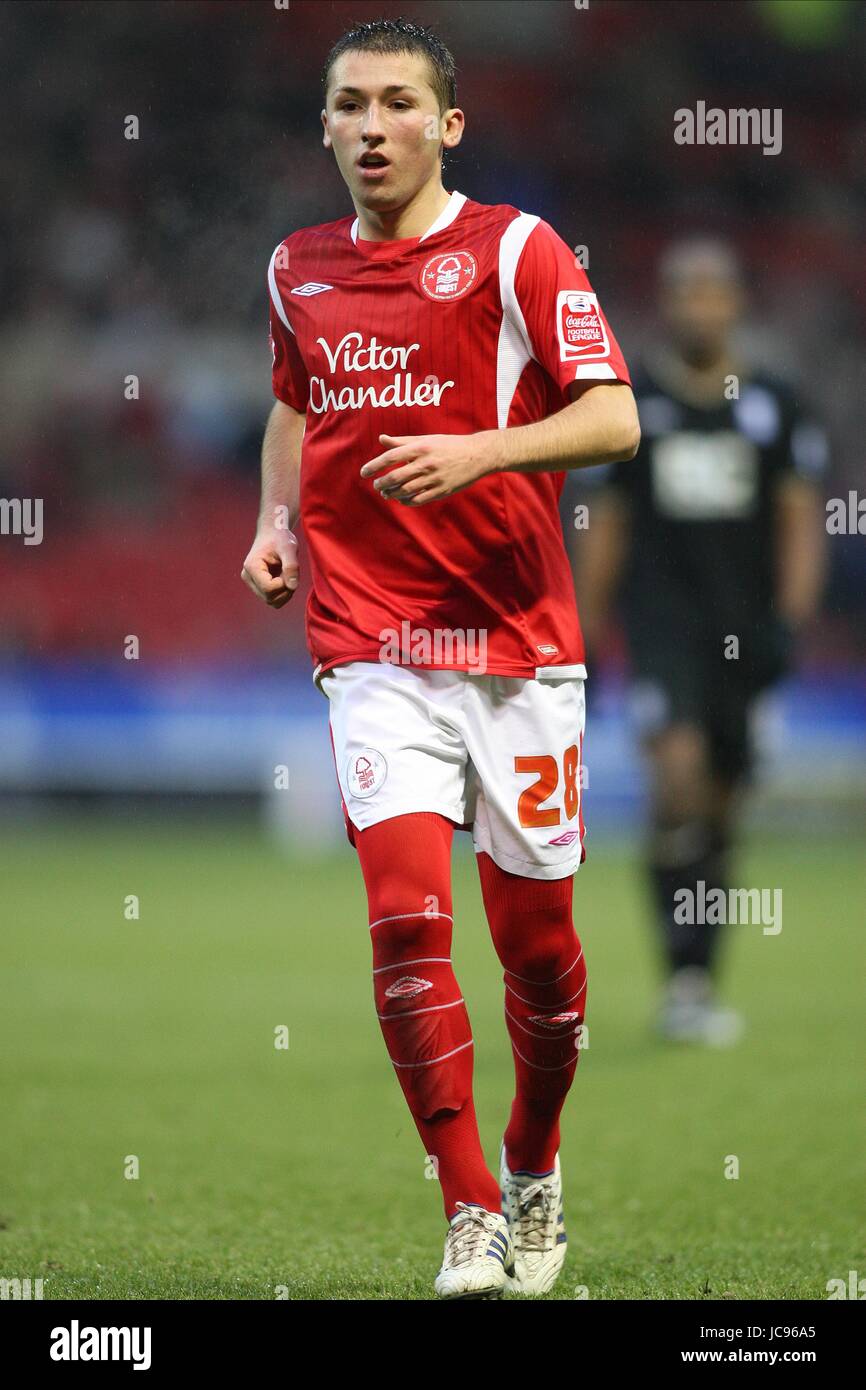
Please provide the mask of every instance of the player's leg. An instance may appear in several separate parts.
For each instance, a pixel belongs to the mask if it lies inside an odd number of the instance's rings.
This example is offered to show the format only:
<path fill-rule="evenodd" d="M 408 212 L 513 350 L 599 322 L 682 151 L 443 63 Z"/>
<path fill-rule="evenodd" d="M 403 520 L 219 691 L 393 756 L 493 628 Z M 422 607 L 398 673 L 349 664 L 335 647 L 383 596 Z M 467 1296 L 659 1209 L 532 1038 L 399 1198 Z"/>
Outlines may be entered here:
<path fill-rule="evenodd" d="M 473 1043 L 468 1014 L 451 965 L 452 916 L 450 858 L 453 825 L 441 815 L 417 813 L 386 820 L 354 833 L 367 890 L 373 955 L 374 998 L 386 1047 L 429 1160 L 435 1165 L 450 1226 L 435 1291 L 443 1298 L 497 1297 L 503 1291 L 514 1260 L 508 1228 L 499 1211 L 499 1187 L 483 1158 L 472 1092 Z"/>
<path fill-rule="evenodd" d="M 452 913 L 450 857 L 453 826 L 443 816 L 423 813 L 398 816 L 355 832 L 355 841 L 367 890 L 372 948 L 375 1004 L 386 1046 L 424 1147 L 438 1174 L 448 1220 L 456 1214 L 458 1201 L 497 1209 L 499 1191 L 482 1155 L 472 1094 L 473 1044 L 468 1013 L 451 965 Z"/>
<path fill-rule="evenodd" d="M 646 741 L 650 778 L 650 823 L 648 847 L 648 867 L 668 968 L 671 973 L 692 966 L 711 969 L 718 930 L 714 923 L 696 922 L 688 904 L 699 900 L 699 881 L 716 888 L 717 869 L 715 836 L 712 818 L 712 775 L 707 731 L 695 724 L 676 722 Z M 683 889 L 691 893 L 691 900 L 683 897 Z"/>
<path fill-rule="evenodd" d="M 480 853 L 478 863 L 484 904 L 494 946 L 504 969 L 506 1023 L 514 1057 L 516 1091 L 504 1139 L 506 1159 L 511 1170 L 538 1175 L 553 1171 L 560 1142 L 559 1116 L 574 1077 L 585 1013 L 587 977 L 583 951 L 572 921 L 572 876 L 554 880 L 529 879 L 502 870 L 488 854 Z"/>
<path fill-rule="evenodd" d="M 566 1249 L 559 1156 L 560 1116 L 579 1058 L 586 999 L 586 968 L 572 918 L 573 875 L 582 857 L 581 756 L 585 704 L 582 679 L 562 679 L 548 683 L 491 678 L 474 682 L 468 703 L 468 738 L 478 784 L 474 832 L 484 904 L 494 944 L 505 971 L 505 1015 L 514 1058 L 516 1091 L 500 1157 L 503 1201 L 515 1246 L 515 1288 L 522 1292 L 544 1292 L 552 1286 L 563 1264 Z"/>
<path fill-rule="evenodd" d="M 739 1031 L 739 1020 L 729 1011 L 718 1008 L 714 1002 L 714 979 L 724 915 L 706 908 L 720 889 L 726 896 L 729 885 L 729 809 L 732 797 L 714 771 L 711 731 L 692 722 L 675 722 L 646 740 L 650 771 L 650 827 L 648 841 L 648 869 L 668 981 L 660 1018 L 661 1032 L 672 1040 L 700 1040 L 723 1044 L 734 1040 Z"/>
<path fill-rule="evenodd" d="M 436 1289 L 443 1298 L 495 1297 L 503 1290 L 513 1258 L 508 1228 L 499 1211 L 499 1187 L 483 1160 L 472 1095 L 472 1037 L 466 1009 L 451 964 L 452 913 L 450 856 L 453 826 L 465 820 L 464 784 L 466 757 L 461 735 L 449 724 L 450 701 L 460 702 L 460 682 L 452 673 L 428 673 L 353 662 L 322 682 L 330 700 L 334 754 L 350 839 L 357 849 L 367 890 L 376 1007 L 386 1046 L 428 1157 L 435 1164 L 450 1225 Z"/>
<path fill-rule="evenodd" d="M 477 857 L 484 903 L 494 945 L 504 969 L 506 1026 L 511 1040 L 515 1077 L 515 1091 L 499 1164 L 503 1203 L 514 1243 L 515 1273 L 512 1287 L 523 1293 L 542 1293 L 552 1287 L 564 1263 L 566 1246 L 560 1162 L 560 1115 L 574 1078 L 585 1019 L 587 975 L 582 947 L 572 923 L 572 878 L 541 880 L 510 874 L 483 851 Z"/>

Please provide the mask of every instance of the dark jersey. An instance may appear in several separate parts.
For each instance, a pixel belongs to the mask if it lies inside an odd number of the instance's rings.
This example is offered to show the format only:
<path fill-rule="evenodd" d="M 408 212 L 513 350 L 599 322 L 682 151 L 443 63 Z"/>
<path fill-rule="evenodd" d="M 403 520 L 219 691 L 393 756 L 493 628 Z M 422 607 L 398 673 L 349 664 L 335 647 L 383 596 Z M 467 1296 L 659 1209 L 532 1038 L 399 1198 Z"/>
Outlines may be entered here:
<path fill-rule="evenodd" d="M 777 486 L 792 475 L 818 482 L 826 466 L 827 445 L 820 429 L 803 415 L 790 387 L 761 373 L 739 379 L 738 398 L 703 408 L 678 397 L 643 365 L 635 374 L 634 385 L 643 437 L 635 460 L 614 465 L 607 480 L 628 501 L 631 519 L 629 560 L 624 589 L 624 616 L 634 664 L 640 669 L 655 647 L 676 645 L 682 655 L 717 658 L 728 636 L 738 637 L 743 667 L 751 669 L 756 686 L 779 675 L 774 598 L 776 567 L 774 509 Z"/>

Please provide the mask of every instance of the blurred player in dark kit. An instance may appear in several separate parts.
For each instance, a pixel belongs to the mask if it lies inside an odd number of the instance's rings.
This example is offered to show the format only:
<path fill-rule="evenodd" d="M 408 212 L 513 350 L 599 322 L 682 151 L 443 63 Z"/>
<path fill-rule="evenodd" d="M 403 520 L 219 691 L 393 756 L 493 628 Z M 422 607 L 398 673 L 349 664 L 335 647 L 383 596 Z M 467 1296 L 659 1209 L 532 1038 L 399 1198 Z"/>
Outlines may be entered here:
<path fill-rule="evenodd" d="M 738 797 L 750 770 L 750 721 L 757 698 L 789 670 L 793 638 L 815 612 L 823 577 L 823 521 L 819 488 L 828 457 L 820 427 L 805 417 L 791 387 L 750 365 L 739 353 L 736 333 L 746 302 L 737 258 L 724 243 L 695 239 L 674 244 L 660 265 L 659 304 L 664 336 L 647 351 L 634 383 L 643 433 L 637 460 L 607 472 L 576 555 L 577 586 L 588 647 L 596 647 L 619 589 L 633 678 L 630 705 L 648 761 L 651 781 L 647 865 L 668 978 L 658 1024 L 664 1037 L 724 1045 L 738 1037 L 739 1016 L 715 1003 L 714 982 L 723 912 L 688 913 L 688 905 L 731 886 L 729 861 Z"/>

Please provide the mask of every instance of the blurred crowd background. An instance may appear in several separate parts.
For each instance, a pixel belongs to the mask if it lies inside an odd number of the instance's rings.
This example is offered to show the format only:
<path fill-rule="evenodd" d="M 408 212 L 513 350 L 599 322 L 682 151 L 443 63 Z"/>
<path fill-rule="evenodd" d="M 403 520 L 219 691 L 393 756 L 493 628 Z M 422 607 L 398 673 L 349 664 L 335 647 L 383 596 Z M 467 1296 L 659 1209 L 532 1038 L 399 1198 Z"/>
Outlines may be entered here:
<path fill-rule="evenodd" d="M 255 603 L 238 577 L 256 520 L 259 443 L 271 397 L 265 274 L 271 250 L 291 230 L 351 211 L 331 155 L 321 147 L 319 73 L 329 45 L 355 20 L 397 14 L 435 25 L 458 59 L 458 101 L 467 113 L 467 135 L 446 169 L 444 184 L 483 202 L 507 202 L 547 218 L 569 244 L 589 247 L 589 274 L 629 358 L 654 332 L 654 266 L 664 245 L 687 232 L 729 236 L 743 257 L 752 294 L 747 347 L 756 360 L 795 380 L 830 434 L 833 461 L 828 497 L 864 490 L 866 279 L 862 251 L 866 181 L 866 6 L 847 0 L 591 0 L 584 10 L 566 0 L 392 4 L 210 0 L 71 1 L 0 6 L 2 199 L 0 203 L 0 497 L 44 498 L 44 543 L 0 536 L 0 711 L 5 731 L 0 778 L 6 790 L 75 787 L 118 758 L 136 787 L 187 758 L 189 785 L 245 788 L 258 754 L 239 747 L 261 717 L 302 714 L 325 723 L 309 681 L 300 596 L 278 615 Z M 866 539 L 856 535 L 830 538 L 830 578 L 822 615 L 799 649 L 799 669 L 812 690 L 845 682 L 847 719 L 862 714 L 866 661 Z M 768 157 L 752 146 L 680 146 L 674 142 L 674 111 L 702 100 L 709 106 L 782 108 L 783 152 Z M 139 662 L 124 659 L 126 636 L 139 638 Z M 129 377 L 138 378 L 138 399 L 127 399 Z"/>

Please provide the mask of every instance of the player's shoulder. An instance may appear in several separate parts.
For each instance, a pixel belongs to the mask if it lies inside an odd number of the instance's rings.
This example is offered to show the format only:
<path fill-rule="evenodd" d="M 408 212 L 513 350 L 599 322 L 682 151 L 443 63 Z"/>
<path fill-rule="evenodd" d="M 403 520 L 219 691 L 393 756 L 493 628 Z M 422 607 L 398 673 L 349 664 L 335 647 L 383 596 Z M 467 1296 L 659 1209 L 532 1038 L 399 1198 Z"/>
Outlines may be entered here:
<path fill-rule="evenodd" d="M 292 252 L 302 252 L 306 250 L 320 251 L 330 244 L 336 244 L 346 241 L 350 236 L 350 231 L 353 220 L 351 214 L 328 222 L 299 228 L 292 231 L 278 243 L 276 251 L 283 247 Z"/>
<path fill-rule="evenodd" d="M 464 203 L 461 216 L 464 225 L 499 238 L 510 229 L 512 235 L 519 232 L 522 241 L 535 232 L 534 244 L 547 239 L 558 239 L 553 227 L 541 216 L 508 203 L 486 204 L 467 198 Z"/>
<path fill-rule="evenodd" d="M 733 412 L 739 428 L 760 443 L 771 444 L 776 442 L 788 432 L 805 416 L 810 416 L 812 412 L 805 400 L 800 383 L 794 378 L 760 365 L 744 370 L 737 383 L 737 393 L 733 401 Z"/>
<path fill-rule="evenodd" d="M 546 284 L 551 276 L 557 276 L 565 258 L 571 261 L 573 254 L 549 222 L 539 215 L 510 203 L 486 204 L 466 202 L 464 229 L 471 242 L 485 247 L 493 263 L 498 264 L 519 297 L 532 292 L 532 287 Z M 575 282 L 574 289 L 581 288 L 581 283 Z"/>
<path fill-rule="evenodd" d="M 735 415 L 742 431 L 752 436 L 759 444 L 773 444 L 786 440 L 789 463 L 794 472 L 810 482 L 821 482 L 830 464 L 830 448 L 827 433 L 799 379 L 761 368 L 749 374 L 740 384 L 739 398 L 735 404 Z"/>

